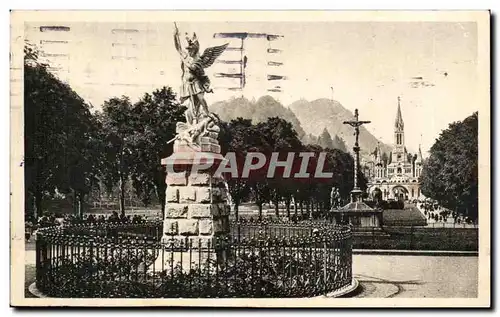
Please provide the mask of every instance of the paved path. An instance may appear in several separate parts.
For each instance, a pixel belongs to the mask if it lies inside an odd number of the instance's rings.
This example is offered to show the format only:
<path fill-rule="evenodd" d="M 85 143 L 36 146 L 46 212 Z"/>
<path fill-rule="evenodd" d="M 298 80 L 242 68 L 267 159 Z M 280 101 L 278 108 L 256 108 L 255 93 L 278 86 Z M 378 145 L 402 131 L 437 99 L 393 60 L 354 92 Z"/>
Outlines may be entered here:
<path fill-rule="evenodd" d="M 478 263 L 478 258 L 473 256 L 450 256 L 419 256 L 369 255 L 353 255 L 353 272 L 362 287 L 361 292 L 355 297 L 367 297 L 380 298 L 384 297 L 429 298 L 464 298 L 477 297 Z"/>

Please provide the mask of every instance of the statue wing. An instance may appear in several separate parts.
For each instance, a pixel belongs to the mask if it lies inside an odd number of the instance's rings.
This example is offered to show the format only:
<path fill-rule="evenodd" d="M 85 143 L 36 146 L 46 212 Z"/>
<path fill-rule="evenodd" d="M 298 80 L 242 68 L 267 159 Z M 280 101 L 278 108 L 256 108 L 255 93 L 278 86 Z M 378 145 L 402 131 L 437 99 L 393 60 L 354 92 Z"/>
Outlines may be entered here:
<path fill-rule="evenodd" d="M 226 43 L 226 44 L 220 46 L 210 47 L 206 49 L 200 57 L 199 61 L 200 65 L 204 68 L 207 68 L 211 66 L 215 61 L 224 51 L 228 45 L 230 43 Z"/>

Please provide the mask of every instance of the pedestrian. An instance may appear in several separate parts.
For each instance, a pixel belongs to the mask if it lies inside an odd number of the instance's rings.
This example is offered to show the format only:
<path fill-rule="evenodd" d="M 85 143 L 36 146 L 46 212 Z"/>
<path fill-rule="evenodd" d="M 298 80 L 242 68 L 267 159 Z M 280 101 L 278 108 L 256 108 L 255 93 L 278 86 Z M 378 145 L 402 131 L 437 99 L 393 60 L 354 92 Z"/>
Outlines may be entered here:
<path fill-rule="evenodd" d="M 109 215 L 108 222 L 117 222 L 119 221 L 119 217 L 117 212 L 115 211 L 114 210 L 110 216 Z"/>

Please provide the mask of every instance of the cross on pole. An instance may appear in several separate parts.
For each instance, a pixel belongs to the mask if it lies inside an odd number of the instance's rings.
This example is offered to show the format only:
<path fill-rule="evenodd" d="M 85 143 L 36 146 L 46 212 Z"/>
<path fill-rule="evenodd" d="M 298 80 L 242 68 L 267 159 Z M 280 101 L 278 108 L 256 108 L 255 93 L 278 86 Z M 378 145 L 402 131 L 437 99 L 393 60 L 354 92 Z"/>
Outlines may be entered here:
<path fill-rule="evenodd" d="M 371 123 L 371 121 L 360 121 L 359 116 L 358 109 L 355 109 L 355 114 L 354 112 L 355 120 L 348 121 L 344 121 L 343 124 L 347 124 L 354 127 L 355 131 L 354 136 L 355 134 L 355 144 L 353 148 L 355 155 L 354 178 L 354 187 L 351 193 L 351 202 L 357 201 L 361 196 L 362 191 L 358 188 L 358 180 L 359 158 L 359 153 L 360 149 L 359 144 L 359 127 L 365 124 Z"/>

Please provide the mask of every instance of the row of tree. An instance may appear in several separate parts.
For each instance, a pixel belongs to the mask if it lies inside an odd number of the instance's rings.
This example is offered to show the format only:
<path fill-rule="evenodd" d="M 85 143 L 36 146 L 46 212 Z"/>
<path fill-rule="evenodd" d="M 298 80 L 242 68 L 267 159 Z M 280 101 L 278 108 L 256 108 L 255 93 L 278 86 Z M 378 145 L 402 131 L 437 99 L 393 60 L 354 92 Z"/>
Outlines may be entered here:
<path fill-rule="evenodd" d="M 167 144 L 175 135 L 176 123 L 184 120 L 185 107 L 179 105 L 172 90 L 166 87 L 145 95 L 133 104 L 126 96 L 112 98 L 104 102 L 99 111 L 94 111 L 69 85 L 62 82 L 48 71 L 48 66 L 39 62 L 36 50 L 28 45 L 25 49 L 24 77 L 25 81 L 25 158 L 26 208 L 35 218 L 43 209 L 43 201 L 55 197 L 70 197 L 76 214 L 82 215 L 84 203 L 94 189 L 111 193 L 118 186 L 120 214 L 125 214 L 125 199 L 126 187 L 131 185 L 137 197 L 147 206 L 152 200 L 159 201 L 163 211 L 165 203 L 165 170 L 160 164 L 161 159 L 172 154 L 172 144 Z M 308 212 L 328 209 L 331 187 L 335 185 L 346 198 L 353 183 L 353 160 L 350 155 L 337 149 L 324 149 L 320 146 L 302 144 L 292 124 L 284 119 L 274 117 L 256 124 L 241 118 L 224 123 L 219 139 L 224 153 L 230 151 L 243 155 L 252 150 L 267 154 L 308 151 L 318 153 L 326 150 L 327 157 L 324 171 L 333 172 L 335 177 L 325 182 L 309 179 L 303 183 L 281 178 L 254 178 L 250 180 L 232 179 L 228 180 L 229 189 L 236 208 L 243 202 L 251 200 L 256 203 L 262 213 L 263 204 L 273 200 L 277 213 L 279 204 L 285 204 L 289 215 L 292 201 L 296 204 L 295 208 Z"/>
<path fill-rule="evenodd" d="M 279 216 L 280 205 L 285 207 L 287 217 L 290 217 L 291 204 L 293 203 L 295 216 L 299 211 L 308 215 L 312 213 L 317 214 L 330 210 L 330 200 L 332 187 L 338 188 L 341 196 L 346 199 L 353 186 L 354 177 L 353 173 L 354 161 L 351 155 L 338 149 L 326 148 L 316 145 L 303 145 L 291 123 L 281 118 L 273 117 L 264 122 L 253 124 L 251 120 L 240 118 L 231 121 L 223 126 L 220 142 L 224 151 L 230 151 L 238 154 L 241 162 L 248 152 L 262 152 L 269 158 L 273 152 L 280 154 L 280 160 L 285 160 L 288 153 L 310 152 L 315 153 L 314 158 L 318 158 L 320 152 L 324 152 L 326 156 L 323 172 L 333 172 L 333 177 L 326 179 L 321 179 L 310 177 L 301 181 L 295 178 L 282 177 L 283 173 L 278 173 L 272 178 L 266 178 L 267 167 L 258 171 L 261 175 L 252 175 L 248 178 L 227 178 L 228 185 L 237 218 L 239 206 L 243 202 L 251 200 L 259 207 L 259 217 L 262 217 L 262 208 L 264 203 L 272 202 L 277 216 Z M 309 165 L 308 171 L 314 173 L 316 166 L 314 160 Z M 361 185 L 364 189 L 367 183 L 364 177 L 360 172 Z M 294 170 L 297 171 L 298 166 L 294 165 Z"/>

